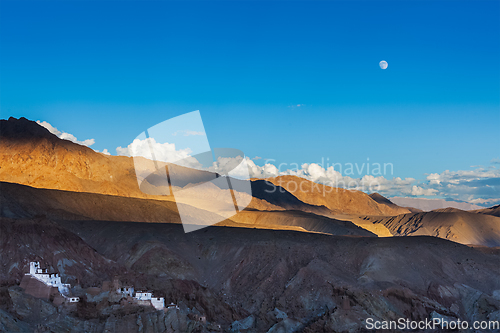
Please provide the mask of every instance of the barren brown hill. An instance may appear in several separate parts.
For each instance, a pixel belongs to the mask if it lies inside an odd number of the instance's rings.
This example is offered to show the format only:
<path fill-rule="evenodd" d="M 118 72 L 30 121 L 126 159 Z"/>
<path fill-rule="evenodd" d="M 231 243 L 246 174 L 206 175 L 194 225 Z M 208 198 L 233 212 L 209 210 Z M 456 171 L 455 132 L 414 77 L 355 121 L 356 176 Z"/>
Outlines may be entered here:
<path fill-rule="evenodd" d="M 387 206 L 396 210 L 402 214 L 406 214 L 408 210 L 410 213 L 415 213 L 424 212 L 420 209 L 411 207 L 402 207 L 397 205 L 387 198 L 383 196 L 378 193 L 373 193 L 369 195 L 369 196 L 379 204 L 383 204 Z"/>
<path fill-rule="evenodd" d="M 448 207 L 446 208 L 435 209 L 430 212 L 434 212 L 451 213 L 456 213 L 465 212 L 465 211 L 460 209 L 451 207 Z"/>
<path fill-rule="evenodd" d="M 0 215 L 9 218 L 30 218 L 41 216 L 59 220 L 91 220 L 164 223 L 180 224 L 181 220 L 175 202 L 160 200 L 121 197 L 91 193 L 32 188 L 24 185 L 0 182 Z M 230 219 L 220 223 L 220 225 L 248 228 L 279 229 L 316 232 L 340 235 L 352 235 L 372 237 L 376 235 L 355 225 L 349 221 L 344 221 L 299 211 L 267 211 L 250 210 L 241 212 Z M 200 220 L 200 224 L 204 225 L 203 221 L 209 218 L 217 219 L 219 217 L 212 217 L 213 213 L 191 207 L 191 214 Z"/>
<path fill-rule="evenodd" d="M 388 215 L 395 215 L 409 213 L 409 210 L 397 206 L 391 207 L 385 204 L 378 203 L 365 193 L 358 191 L 354 191 L 322 185 L 296 176 L 278 176 L 267 180 L 277 186 L 281 186 L 300 200 L 311 205 L 324 206 L 338 214 Z"/>
<path fill-rule="evenodd" d="M 133 158 L 122 156 L 111 156 L 98 153 L 91 149 L 57 137 L 35 122 L 22 118 L 11 118 L 7 120 L 0 120 L 0 181 L 22 184 L 38 188 L 56 189 L 77 192 L 85 192 L 137 198 L 149 198 L 157 200 L 173 200 L 172 195 L 155 195 L 143 193 L 138 185 Z M 171 171 L 175 176 L 177 187 L 206 181 L 215 178 L 217 174 L 176 166 Z M 249 207 L 258 209 L 275 210 L 281 208 L 255 197 Z M 162 183 L 158 184 L 154 182 L 155 178 L 150 177 L 142 184 L 148 193 L 157 193 L 151 189 L 156 186 L 161 189 Z"/>
<path fill-rule="evenodd" d="M 429 212 L 406 214 L 390 217 L 380 217 L 372 216 L 365 217 L 366 220 L 385 225 L 394 236 L 405 236 L 428 235 L 443 238 L 464 244 L 468 244 L 488 246 L 500 246 L 500 218 L 493 216 L 482 214 L 476 214 L 463 211 L 453 212 Z"/>
<path fill-rule="evenodd" d="M 409 208 L 405 207 L 401 207 L 396 204 L 395 204 L 387 198 L 378 193 L 373 193 L 369 195 L 369 197 L 379 204 L 384 205 L 390 208 L 395 212 L 399 214 L 404 214 L 408 213 Z"/>
<path fill-rule="evenodd" d="M 415 208 L 414 207 L 410 207 L 404 206 L 406 207 L 402 207 L 407 209 L 412 213 L 416 213 L 425 212 L 421 209 Z"/>
<path fill-rule="evenodd" d="M 22 184 L 38 188 L 43 188 L 141 198 L 149 198 L 159 200 L 172 200 L 172 196 L 146 194 L 138 187 L 133 159 L 125 156 L 111 156 L 98 153 L 87 147 L 65 140 L 60 139 L 35 122 L 22 118 L 11 118 L 7 120 L 0 120 L 0 181 Z M 269 183 L 263 180 L 252 181 L 252 190 L 256 192 L 249 208 L 264 210 L 293 209 L 332 217 L 332 211 L 336 213 L 350 213 L 368 215 L 393 215 L 409 212 L 406 209 L 386 206 L 375 202 L 369 196 L 362 192 L 328 188 L 299 178 L 289 178 L 295 181 L 303 181 L 314 189 L 317 185 L 321 190 L 303 194 L 299 191 L 290 192 L 290 188 L 285 187 L 285 191 L 277 190 L 270 193 L 265 192 Z M 175 171 L 180 186 L 206 181 L 215 177 L 213 173 L 178 167 Z M 160 181 L 157 185 L 154 178 L 149 177 L 143 186 L 147 189 L 156 186 L 160 187 L 166 185 Z M 332 192 L 323 194 L 322 189 Z M 285 176 L 274 180 L 287 179 Z M 151 190 L 146 193 L 157 193 Z"/>
<path fill-rule="evenodd" d="M 108 156 L 94 151 L 90 148 L 60 139 L 35 122 L 23 118 L 17 119 L 11 118 L 7 120 L 0 120 L 0 181 L 4 181 L 28 185 L 35 187 L 106 194 L 123 196 L 142 197 L 148 197 L 139 190 L 135 176 L 135 172 L 132 158 L 126 157 Z"/>
<path fill-rule="evenodd" d="M 492 207 L 478 210 L 474 210 L 470 212 L 482 214 L 491 215 L 495 216 L 500 217 L 500 205 L 497 205 Z"/>

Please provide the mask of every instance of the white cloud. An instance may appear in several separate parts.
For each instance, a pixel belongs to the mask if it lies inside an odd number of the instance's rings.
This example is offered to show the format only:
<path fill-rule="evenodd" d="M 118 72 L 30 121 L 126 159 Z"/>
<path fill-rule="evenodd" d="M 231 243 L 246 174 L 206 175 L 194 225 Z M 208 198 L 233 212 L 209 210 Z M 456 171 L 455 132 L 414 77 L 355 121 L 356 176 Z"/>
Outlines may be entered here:
<path fill-rule="evenodd" d="M 431 196 L 464 201 L 476 204 L 491 205 L 500 203 L 500 169 L 492 167 L 488 169 L 479 168 L 472 170 L 446 171 L 440 174 L 436 173 L 429 174 L 425 181 L 419 181 L 413 178 L 405 178 L 395 177 L 389 180 L 383 176 L 365 175 L 359 178 L 345 176 L 331 166 L 326 169 L 317 163 L 308 163 L 292 168 L 281 170 L 272 164 L 267 163 L 263 166 L 258 166 L 251 160 L 247 158 L 250 178 L 262 178 L 275 177 L 279 175 L 295 175 L 325 185 L 360 190 L 366 192 L 378 192 L 386 196 L 398 196 L 403 195 L 421 197 Z"/>
<path fill-rule="evenodd" d="M 427 176 L 427 183 L 424 183 L 420 186 L 433 189 L 437 191 L 438 195 L 477 204 L 500 203 L 500 168 L 492 166 L 487 169 L 481 167 L 470 170 L 465 170 L 451 171 L 447 170 L 440 174 L 435 173 Z"/>
<path fill-rule="evenodd" d="M 429 184 L 433 185 L 435 184 L 439 185 L 441 181 L 440 179 L 440 175 L 436 173 L 431 173 L 431 174 L 427 176 L 427 180 L 429 180 Z"/>
<path fill-rule="evenodd" d="M 86 146 L 90 146 L 94 144 L 96 140 L 92 139 L 88 139 L 83 141 L 78 141 L 76 137 L 73 135 L 69 133 L 59 131 L 58 129 L 54 127 L 49 123 L 45 121 L 43 121 L 37 120 L 36 122 L 40 125 L 48 130 L 53 134 L 62 139 L 68 140 L 75 143 Z"/>
<path fill-rule="evenodd" d="M 449 199 L 484 205 L 500 204 L 500 168 L 491 166 L 487 169 L 479 167 L 472 170 L 445 171 L 441 173 L 432 173 L 427 175 L 425 179 L 406 178 L 394 177 L 390 180 L 383 175 L 376 176 L 371 174 L 358 177 L 344 175 L 332 166 L 325 167 L 318 163 L 289 164 L 282 168 L 282 164 L 278 167 L 268 161 L 262 166 L 255 164 L 254 160 L 260 159 L 239 156 L 235 158 L 220 158 L 209 167 L 205 169 L 191 154 L 191 149 L 176 149 L 175 144 L 166 143 L 162 144 L 158 143 L 153 139 L 136 140 L 126 148 L 118 147 L 116 150 L 119 155 L 134 156 L 142 156 L 151 160 L 151 145 L 155 154 L 156 160 L 177 163 L 182 160 L 182 165 L 198 169 L 203 169 L 224 174 L 229 174 L 233 177 L 242 178 L 268 178 L 283 175 L 293 175 L 324 185 L 363 191 L 369 193 L 378 192 L 387 197 L 402 196 L 447 198 Z M 353 171 L 352 167 L 344 171 L 349 174 L 348 170 Z"/>
<path fill-rule="evenodd" d="M 241 156 L 234 157 L 236 158 L 219 157 L 217 161 L 207 170 L 210 171 L 240 179 L 247 179 L 251 178 L 249 169 L 248 164 L 249 159 Z"/>
<path fill-rule="evenodd" d="M 279 175 L 279 170 L 273 164 L 267 163 L 263 166 L 259 166 L 254 163 L 252 159 L 245 157 L 246 167 L 247 165 L 248 170 L 243 170 L 244 162 L 242 165 L 243 158 L 240 156 L 233 158 L 228 158 L 220 157 L 209 169 L 209 171 L 217 172 L 223 174 L 229 174 L 232 176 L 239 178 L 266 178 L 275 177 Z"/>
<path fill-rule="evenodd" d="M 100 153 L 107 155 L 111 155 L 107 149 L 105 149 L 101 152 Z M 96 150 L 94 151 L 99 152 L 99 150 Z"/>
<path fill-rule="evenodd" d="M 152 151 L 154 152 L 154 156 L 157 161 L 168 162 L 175 162 L 181 165 L 199 169 L 203 167 L 195 158 L 191 157 L 191 151 L 189 148 L 177 150 L 174 143 L 157 143 L 154 138 L 149 138 L 143 140 L 135 139 L 131 144 L 124 148 L 120 146 L 116 148 L 117 154 L 125 156 L 131 156 L 135 157 L 140 156 L 144 157 L 148 159 L 152 159 Z"/>
<path fill-rule="evenodd" d="M 481 179 L 494 178 L 500 178 L 500 169 L 494 168 L 494 167 L 487 170 L 483 168 L 477 168 L 473 170 L 467 170 L 451 171 L 447 170 L 440 174 L 434 173 L 427 176 L 427 180 L 429 180 L 430 184 L 461 184 L 465 182 L 469 182 Z"/>
<path fill-rule="evenodd" d="M 413 196 L 435 196 L 438 191 L 434 189 L 428 188 L 430 189 L 425 189 L 419 186 L 414 185 L 411 187 L 411 191 L 407 192 L 405 192 Z"/>

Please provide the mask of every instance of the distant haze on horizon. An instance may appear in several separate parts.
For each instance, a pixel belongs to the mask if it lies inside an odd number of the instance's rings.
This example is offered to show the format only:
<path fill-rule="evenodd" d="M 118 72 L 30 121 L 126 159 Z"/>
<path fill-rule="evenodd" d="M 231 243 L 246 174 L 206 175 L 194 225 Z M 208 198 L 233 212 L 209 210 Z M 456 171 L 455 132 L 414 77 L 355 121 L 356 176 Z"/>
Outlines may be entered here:
<path fill-rule="evenodd" d="M 390 200 L 399 206 L 404 207 L 410 207 L 420 209 L 424 211 L 431 211 L 437 209 L 446 208 L 450 207 L 467 211 L 468 210 L 473 210 L 485 208 L 482 206 L 475 205 L 465 202 L 457 202 L 449 200 L 439 199 L 418 198 L 404 197 L 391 197 Z"/>
<path fill-rule="evenodd" d="M 210 147 L 232 147 L 242 150 L 253 163 L 255 175 L 268 176 L 284 173 L 322 182 L 355 179 L 368 182 L 376 178 L 384 196 L 445 198 L 488 206 L 500 203 L 500 17 L 500 1 L 304 2 L 58 2 L 3 1 L 0 13 L 0 45 L 4 50 L 0 64 L 1 118 L 22 117 L 38 121 L 58 136 L 113 154 L 126 154 L 127 148 L 138 134 L 157 123 L 194 110 L 200 110 Z M 322 164 L 327 158 L 331 164 L 393 164 L 391 173 L 377 174 L 363 170 L 350 175 Z M 378 64 L 382 59 L 390 64 L 384 71 Z M 190 148 L 175 146 L 177 152 Z"/>

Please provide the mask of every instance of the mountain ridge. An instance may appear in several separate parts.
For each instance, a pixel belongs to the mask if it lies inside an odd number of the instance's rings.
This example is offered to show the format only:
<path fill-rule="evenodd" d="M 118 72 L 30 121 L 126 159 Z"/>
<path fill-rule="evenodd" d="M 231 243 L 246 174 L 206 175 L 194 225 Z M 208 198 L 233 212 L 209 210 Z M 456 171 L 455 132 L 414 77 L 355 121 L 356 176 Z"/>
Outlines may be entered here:
<path fill-rule="evenodd" d="M 11 182 L 41 188 L 95 193 L 127 197 L 146 198 L 171 201 L 173 196 L 145 194 L 138 186 L 133 158 L 124 156 L 111 156 L 96 152 L 89 148 L 66 140 L 60 139 L 38 124 L 25 118 L 17 119 L 11 117 L 7 120 L 2 120 L 0 124 L 0 181 Z M 294 193 L 285 188 L 286 192 L 278 191 L 268 194 L 263 191 L 264 184 L 273 184 L 273 179 L 253 180 L 252 186 L 260 198 L 254 197 L 250 208 L 269 210 L 281 209 L 296 209 L 328 216 L 343 212 L 371 215 L 394 215 L 409 211 L 403 208 L 390 207 L 376 202 L 363 192 L 335 189 L 335 197 L 325 200 L 317 197 L 317 193 L 312 193 L 310 199 L 298 192 Z M 181 174 L 190 177 L 201 172 L 188 170 L 182 167 L 176 167 Z M 318 186 L 322 186 L 298 177 L 287 176 L 289 180 L 295 182 L 308 182 Z M 195 183 L 207 177 L 195 178 Z M 279 202 L 285 206 L 274 205 Z"/>

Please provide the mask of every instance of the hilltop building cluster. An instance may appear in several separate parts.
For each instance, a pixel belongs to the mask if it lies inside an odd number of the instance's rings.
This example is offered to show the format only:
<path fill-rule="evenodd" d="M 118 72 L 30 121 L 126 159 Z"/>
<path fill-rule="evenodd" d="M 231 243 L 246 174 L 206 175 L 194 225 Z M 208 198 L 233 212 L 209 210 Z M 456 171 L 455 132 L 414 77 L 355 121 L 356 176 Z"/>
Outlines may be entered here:
<path fill-rule="evenodd" d="M 165 302 L 163 297 L 153 297 L 153 294 L 150 292 L 145 292 L 139 291 L 134 293 L 134 287 L 123 287 L 117 289 L 117 293 L 124 295 L 122 296 L 127 296 L 132 297 L 137 300 L 138 305 L 152 305 L 155 309 L 159 310 L 163 310 L 165 307 Z"/>
<path fill-rule="evenodd" d="M 74 297 L 70 296 L 70 292 L 71 284 L 62 284 L 61 278 L 58 273 L 49 273 L 47 269 L 42 269 L 39 262 L 30 262 L 30 272 L 25 274 L 43 283 L 48 287 L 53 287 L 57 288 L 60 294 L 67 302 L 71 303 L 75 303 L 79 301 L 79 297 Z"/>
<path fill-rule="evenodd" d="M 57 273 L 49 273 L 47 268 L 41 268 L 39 262 L 30 262 L 29 269 L 29 273 L 24 274 L 29 281 L 25 280 L 21 286 L 29 293 L 36 297 L 51 298 L 54 294 L 59 294 L 59 303 L 65 302 L 68 303 L 78 303 L 81 298 L 72 296 L 70 290 L 72 285 L 62 283 L 60 275 Z M 165 309 L 165 301 L 164 297 L 154 297 L 152 292 L 146 291 L 135 291 L 134 287 L 130 286 L 126 287 L 115 286 L 115 291 L 123 296 L 130 297 L 139 305 L 152 306 L 157 310 L 161 310 Z M 167 307 L 167 310 L 173 308 L 179 308 L 173 303 Z M 57 288 L 57 292 L 53 289 L 51 288 Z M 39 282 L 32 282 L 35 280 Z"/>

